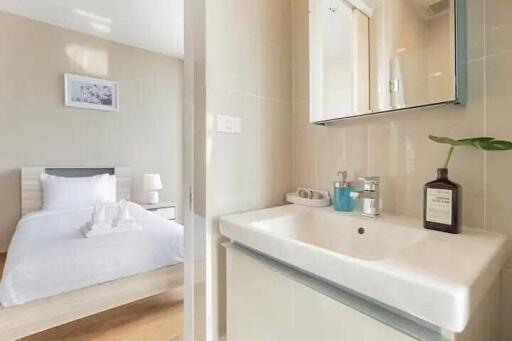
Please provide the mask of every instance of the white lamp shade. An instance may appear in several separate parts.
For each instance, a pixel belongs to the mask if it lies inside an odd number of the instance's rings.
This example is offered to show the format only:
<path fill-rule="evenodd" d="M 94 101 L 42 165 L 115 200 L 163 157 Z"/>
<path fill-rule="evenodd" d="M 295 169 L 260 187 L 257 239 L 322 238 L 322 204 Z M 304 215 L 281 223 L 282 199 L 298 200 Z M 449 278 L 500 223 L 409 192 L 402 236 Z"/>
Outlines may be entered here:
<path fill-rule="evenodd" d="M 161 180 L 160 174 L 145 174 L 144 179 L 144 189 L 147 191 L 155 191 L 160 190 L 163 188 Z"/>

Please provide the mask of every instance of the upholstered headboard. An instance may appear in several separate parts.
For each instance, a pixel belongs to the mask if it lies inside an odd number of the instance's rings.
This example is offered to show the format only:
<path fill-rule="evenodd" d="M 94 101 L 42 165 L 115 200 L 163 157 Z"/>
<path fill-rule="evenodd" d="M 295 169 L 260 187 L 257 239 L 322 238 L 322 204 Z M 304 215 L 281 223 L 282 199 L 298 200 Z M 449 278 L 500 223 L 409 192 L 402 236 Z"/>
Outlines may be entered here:
<path fill-rule="evenodd" d="M 107 167 L 103 168 L 99 167 L 95 168 L 75 167 L 25 167 L 21 169 L 21 212 L 22 216 L 28 213 L 35 211 L 40 210 L 42 205 L 42 191 L 40 181 L 40 174 L 45 173 L 52 175 L 67 177 L 81 177 L 92 176 L 102 174 L 115 174 L 117 182 L 117 200 L 123 199 L 130 200 L 132 183 L 131 176 L 131 168 L 127 167 Z"/>

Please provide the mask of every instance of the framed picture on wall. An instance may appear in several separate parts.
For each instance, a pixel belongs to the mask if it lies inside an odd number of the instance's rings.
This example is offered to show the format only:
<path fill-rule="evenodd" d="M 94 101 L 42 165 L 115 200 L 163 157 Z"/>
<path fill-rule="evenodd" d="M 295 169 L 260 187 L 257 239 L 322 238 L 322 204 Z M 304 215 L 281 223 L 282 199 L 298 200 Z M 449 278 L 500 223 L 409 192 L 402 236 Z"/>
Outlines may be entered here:
<path fill-rule="evenodd" d="M 87 109 L 110 111 L 119 111 L 119 95 L 118 82 L 65 73 L 64 77 L 65 85 L 65 106 Z"/>

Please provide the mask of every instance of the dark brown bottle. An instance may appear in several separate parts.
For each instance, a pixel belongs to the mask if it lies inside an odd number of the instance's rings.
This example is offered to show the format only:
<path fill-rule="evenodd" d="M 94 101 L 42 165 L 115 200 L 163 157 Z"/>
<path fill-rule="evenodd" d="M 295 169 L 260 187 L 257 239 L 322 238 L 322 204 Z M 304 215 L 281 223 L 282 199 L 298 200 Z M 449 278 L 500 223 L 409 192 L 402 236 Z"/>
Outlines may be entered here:
<path fill-rule="evenodd" d="M 456 234 L 460 232 L 460 218 L 461 196 L 461 187 L 448 179 L 448 169 L 444 168 L 437 169 L 437 179 L 424 185 L 424 206 L 423 210 L 424 224 L 424 228 L 434 230 Z"/>

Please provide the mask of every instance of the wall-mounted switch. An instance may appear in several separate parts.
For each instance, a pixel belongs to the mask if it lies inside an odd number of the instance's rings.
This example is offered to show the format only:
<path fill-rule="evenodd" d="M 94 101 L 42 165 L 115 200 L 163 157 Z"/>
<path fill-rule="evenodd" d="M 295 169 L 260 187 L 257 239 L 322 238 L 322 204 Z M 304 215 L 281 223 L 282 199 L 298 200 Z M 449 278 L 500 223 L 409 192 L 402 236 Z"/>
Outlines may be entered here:
<path fill-rule="evenodd" d="M 217 132 L 236 134 L 239 134 L 241 131 L 241 121 L 240 117 L 227 115 L 217 115 L 216 118 L 216 124 Z"/>
<path fill-rule="evenodd" d="M 391 94 L 396 93 L 398 93 L 400 90 L 400 80 L 396 79 L 389 82 L 389 91 Z"/>

